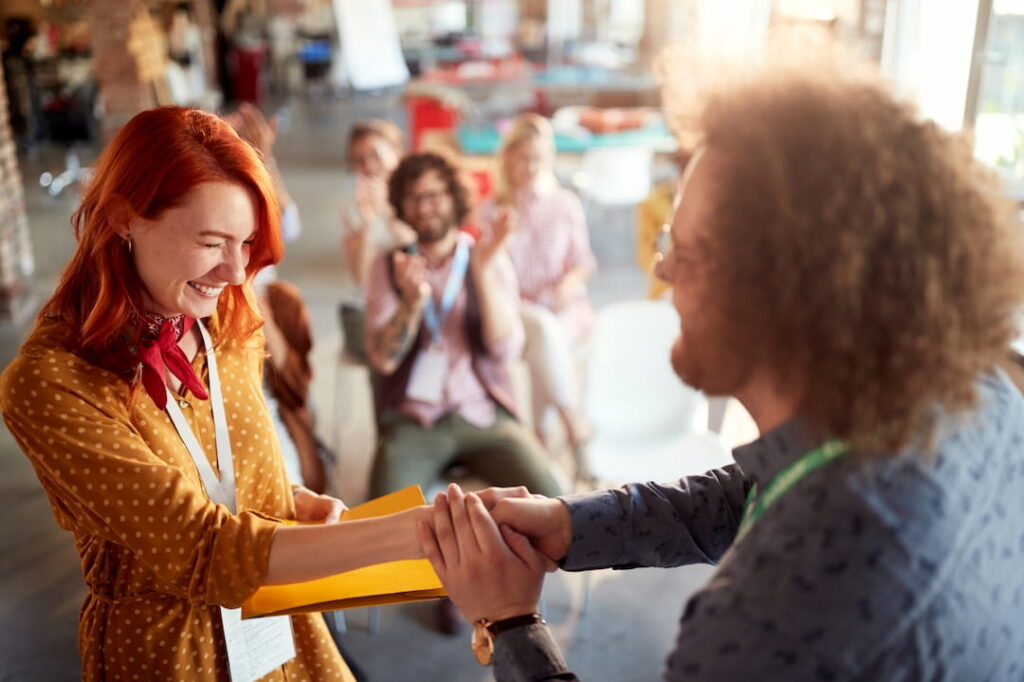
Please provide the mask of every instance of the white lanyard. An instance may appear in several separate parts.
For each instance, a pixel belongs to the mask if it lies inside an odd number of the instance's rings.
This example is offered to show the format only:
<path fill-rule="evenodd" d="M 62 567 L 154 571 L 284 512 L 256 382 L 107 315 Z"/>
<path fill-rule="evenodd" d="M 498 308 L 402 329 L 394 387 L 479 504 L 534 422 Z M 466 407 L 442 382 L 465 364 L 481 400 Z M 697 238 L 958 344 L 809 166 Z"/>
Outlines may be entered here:
<path fill-rule="evenodd" d="M 233 682 L 254 682 L 295 657 L 296 653 L 289 616 L 270 617 L 241 621 L 241 610 L 220 607 L 221 612 L 225 646 L 228 657 L 230 675 Z M 197 319 L 197 323 L 206 352 L 209 377 L 209 391 L 214 424 L 215 440 L 220 478 L 216 476 L 202 448 L 185 418 L 174 396 L 167 390 L 168 398 L 166 410 L 196 466 L 210 501 L 226 506 L 232 514 L 236 513 L 236 489 L 232 453 L 213 343 L 202 321 Z"/>
<path fill-rule="evenodd" d="M 233 458 L 217 368 L 216 358 L 211 338 L 203 322 L 197 319 L 196 324 L 200 331 L 203 344 L 206 350 L 209 379 L 209 390 L 213 417 L 218 466 L 220 471 L 220 479 L 216 475 L 194 433 L 185 418 L 175 398 L 168 388 L 167 412 L 186 448 L 189 452 L 199 473 L 208 497 L 215 503 L 225 505 L 232 513 L 236 513 L 236 490 L 233 463 Z"/>
<path fill-rule="evenodd" d="M 460 235 L 459 241 L 445 287 L 443 291 L 439 306 L 435 305 L 432 297 L 427 300 L 424 312 L 424 320 L 431 337 L 431 343 L 440 343 L 441 335 L 441 328 L 457 297 L 465 277 L 469 260 L 469 247 L 466 238 Z"/>

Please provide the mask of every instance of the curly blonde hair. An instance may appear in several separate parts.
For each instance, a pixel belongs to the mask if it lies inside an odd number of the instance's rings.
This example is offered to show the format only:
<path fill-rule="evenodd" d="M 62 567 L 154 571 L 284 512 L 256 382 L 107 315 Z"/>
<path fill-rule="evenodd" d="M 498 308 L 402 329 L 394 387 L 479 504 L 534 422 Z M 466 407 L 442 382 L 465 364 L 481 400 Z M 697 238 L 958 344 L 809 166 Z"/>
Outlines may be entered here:
<path fill-rule="evenodd" d="M 941 414 L 960 412 L 976 404 L 976 380 L 1007 353 L 1024 296 L 1022 234 L 1014 203 L 1006 198 L 995 176 L 975 162 L 967 143 L 918 118 L 911 106 L 896 99 L 878 75 L 839 56 L 810 59 L 779 59 L 740 77 L 716 71 L 714 83 L 696 99 L 690 88 L 682 105 L 670 83 L 666 83 L 666 111 L 687 139 L 700 139 L 724 161 L 714 203 L 714 223 L 702 248 L 714 281 L 711 303 L 724 313 L 724 335 L 742 356 L 775 369 L 800 392 L 800 415 L 814 431 L 842 438 L 862 452 L 894 452 L 910 446 L 930 450 Z"/>

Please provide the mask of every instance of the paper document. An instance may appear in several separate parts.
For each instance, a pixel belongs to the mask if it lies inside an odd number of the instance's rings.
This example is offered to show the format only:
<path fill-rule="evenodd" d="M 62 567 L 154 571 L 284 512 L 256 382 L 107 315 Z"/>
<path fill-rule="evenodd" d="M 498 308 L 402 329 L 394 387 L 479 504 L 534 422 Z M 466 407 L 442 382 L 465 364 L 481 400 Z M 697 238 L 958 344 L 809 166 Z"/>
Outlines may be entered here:
<path fill-rule="evenodd" d="M 446 596 L 445 592 L 429 561 L 422 559 L 391 562 L 373 565 L 321 579 L 293 584 L 261 587 L 242 607 L 243 618 L 259 616 L 325 611 L 431 599 Z M 386 515 L 423 504 L 425 500 L 418 486 L 411 486 L 347 510 L 341 517 L 341 523 Z"/>

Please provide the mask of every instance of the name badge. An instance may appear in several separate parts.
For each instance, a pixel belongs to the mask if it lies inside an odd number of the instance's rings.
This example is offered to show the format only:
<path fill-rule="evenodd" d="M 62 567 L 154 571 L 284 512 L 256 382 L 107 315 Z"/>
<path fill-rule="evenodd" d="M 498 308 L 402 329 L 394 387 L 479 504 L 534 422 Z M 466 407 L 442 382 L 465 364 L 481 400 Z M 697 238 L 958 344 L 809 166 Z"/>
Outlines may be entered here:
<path fill-rule="evenodd" d="M 222 621 L 231 678 L 232 682 L 253 682 L 263 677 L 295 657 L 296 654 L 290 616 L 265 617 L 242 620 L 241 609 L 229 609 L 221 607 Z"/>
<path fill-rule="evenodd" d="M 448 373 L 448 356 L 443 350 L 433 347 L 429 347 L 420 351 L 414 363 L 407 388 L 407 397 L 433 404 L 439 404 L 442 400 L 445 379 Z"/>

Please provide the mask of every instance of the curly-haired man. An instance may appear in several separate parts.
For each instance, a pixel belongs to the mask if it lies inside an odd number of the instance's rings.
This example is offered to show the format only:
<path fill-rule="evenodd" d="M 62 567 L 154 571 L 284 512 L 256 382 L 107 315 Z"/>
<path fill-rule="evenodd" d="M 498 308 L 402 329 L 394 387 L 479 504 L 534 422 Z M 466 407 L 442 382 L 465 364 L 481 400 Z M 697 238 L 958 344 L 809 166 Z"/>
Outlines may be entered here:
<path fill-rule="evenodd" d="M 559 500 L 518 497 L 506 490 L 468 496 L 453 488 L 435 507 L 433 531 L 421 525 L 423 544 L 453 598 L 478 628 L 481 658 L 492 641 L 496 680 L 574 680 L 544 625 L 535 614 L 545 556 L 570 570 L 713 563 L 718 570 L 688 601 L 665 673 L 668 680 L 1010 680 L 1024 677 L 1024 398 L 996 366 L 1008 350 L 1024 294 L 1020 227 L 994 181 L 974 162 L 967 147 L 897 102 L 874 75 L 817 62 L 776 64 L 743 81 L 720 78 L 695 117 L 702 141 L 682 178 L 681 196 L 661 274 L 671 284 L 682 327 L 671 361 L 680 378 L 712 395 L 733 395 L 746 406 L 763 436 L 734 451 L 736 464 L 670 485 L 641 484 Z"/>
<path fill-rule="evenodd" d="M 384 255 L 372 267 L 368 290 L 367 319 L 367 350 L 377 375 L 376 390 L 379 439 L 371 476 L 371 494 L 378 495 L 413 484 L 427 486 L 455 463 L 465 466 L 475 475 L 495 485 L 523 485 L 533 492 L 551 495 L 561 492 L 540 443 L 516 417 L 516 409 L 506 364 L 522 355 L 524 340 L 515 272 L 503 245 L 513 227 L 508 216 L 494 231 L 493 238 L 478 244 L 459 229 L 470 213 L 469 193 L 452 162 L 434 153 L 417 153 L 404 158 L 389 179 L 389 198 L 396 216 L 416 232 L 417 242 Z M 441 630 L 457 631 L 456 611 L 442 601 Z"/>

